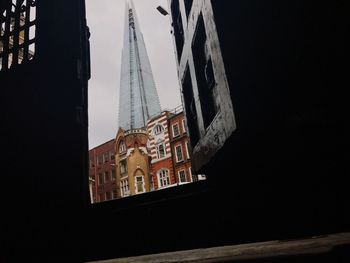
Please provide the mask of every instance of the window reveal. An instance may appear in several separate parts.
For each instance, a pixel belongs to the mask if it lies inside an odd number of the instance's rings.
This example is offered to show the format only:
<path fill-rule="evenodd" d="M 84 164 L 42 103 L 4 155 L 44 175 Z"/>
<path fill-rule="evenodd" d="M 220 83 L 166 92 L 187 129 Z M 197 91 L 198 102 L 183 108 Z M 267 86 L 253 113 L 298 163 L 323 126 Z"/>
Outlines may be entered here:
<path fill-rule="evenodd" d="M 202 15 L 200 15 L 198 19 L 196 31 L 194 39 L 192 45 L 192 49 L 194 62 L 196 66 L 195 69 L 198 89 L 201 106 L 202 115 L 205 128 L 209 126 L 218 111 L 218 105 L 216 105 L 215 97 L 217 96 L 215 88 L 216 84 L 214 76 L 212 62 L 208 49 L 207 37 L 206 34 L 205 27 Z"/>

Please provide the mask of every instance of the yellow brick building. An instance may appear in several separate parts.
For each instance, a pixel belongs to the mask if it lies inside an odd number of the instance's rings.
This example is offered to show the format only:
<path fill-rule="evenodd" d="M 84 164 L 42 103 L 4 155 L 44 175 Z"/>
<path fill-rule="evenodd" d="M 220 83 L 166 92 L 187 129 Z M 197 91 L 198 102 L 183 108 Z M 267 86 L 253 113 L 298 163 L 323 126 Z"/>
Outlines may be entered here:
<path fill-rule="evenodd" d="M 115 158 L 117 187 L 117 198 L 148 192 L 150 191 L 150 165 L 149 156 L 147 150 L 147 145 L 148 137 L 146 129 L 133 129 L 125 131 L 121 128 L 118 131 L 116 138 L 116 154 Z"/>

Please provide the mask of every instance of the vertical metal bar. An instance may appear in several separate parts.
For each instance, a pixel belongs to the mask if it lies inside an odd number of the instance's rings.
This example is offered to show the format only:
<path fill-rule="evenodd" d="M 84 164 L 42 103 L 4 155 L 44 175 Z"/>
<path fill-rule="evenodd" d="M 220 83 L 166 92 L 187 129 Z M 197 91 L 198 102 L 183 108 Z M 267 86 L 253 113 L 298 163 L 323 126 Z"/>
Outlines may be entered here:
<path fill-rule="evenodd" d="M 19 44 L 20 26 L 20 12 L 21 7 L 20 4 L 24 1 L 16 0 L 14 13 L 10 15 L 12 16 L 13 15 L 14 22 L 13 25 L 14 27 L 12 33 L 12 65 L 17 65 L 18 63 Z"/>
<path fill-rule="evenodd" d="M 5 24 L 3 40 L 3 70 L 7 70 L 9 67 L 9 62 L 8 58 L 9 54 L 9 39 L 11 20 L 11 8 L 12 2 L 9 2 L 6 9 L 6 17 L 4 18 Z"/>
<path fill-rule="evenodd" d="M 29 36 L 30 16 L 30 12 L 31 0 L 27 0 L 27 1 L 24 12 L 25 18 L 24 26 L 25 28 L 24 36 L 23 53 L 23 58 L 22 63 L 27 61 L 28 59 L 29 40 Z"/>

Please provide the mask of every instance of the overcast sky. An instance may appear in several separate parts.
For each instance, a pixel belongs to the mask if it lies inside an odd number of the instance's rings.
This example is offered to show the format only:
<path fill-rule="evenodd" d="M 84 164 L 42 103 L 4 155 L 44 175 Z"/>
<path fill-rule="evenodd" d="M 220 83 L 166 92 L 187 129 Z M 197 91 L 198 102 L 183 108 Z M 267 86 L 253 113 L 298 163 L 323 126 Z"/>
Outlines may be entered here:
<path fill-rule="evenodd" d="M 89 84 L 89 149 L 97 146 L 115 137 L 118 127 L 118 109 L 120 81 L 121 61 L 124 25 L 125 0 L 86 0 L 87 19 L 91 34 L 90 42 L 91 54 L 91 71 L 92 75 Z M 155 8 L 160 5 L 169 11 L 167 0 L 133 0 L 150 61 L 162 109 L 171 109 L 181 104 L 181 103 L 172 36 L 170 33 L 170 20 L 169 16 L 163 16 Z"/>

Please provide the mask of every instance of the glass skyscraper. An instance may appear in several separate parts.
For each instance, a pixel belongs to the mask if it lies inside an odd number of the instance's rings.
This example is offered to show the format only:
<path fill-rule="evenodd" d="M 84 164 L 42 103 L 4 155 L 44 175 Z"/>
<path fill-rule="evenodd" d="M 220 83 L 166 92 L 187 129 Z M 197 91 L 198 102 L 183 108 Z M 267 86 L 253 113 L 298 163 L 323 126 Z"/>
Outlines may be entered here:
<path fill-rule="evenodd" d="M 156 115 L 160 114 L 161 110 L 160 104 L 150 64 L 145 45 L 136 14 L 134 5 L 131 0 L 126 3 L 124 39 L 122 55 L 121 76 L 119 106 L 119 126 L 125 130 L 145 127 L 148 119 Z"/>

